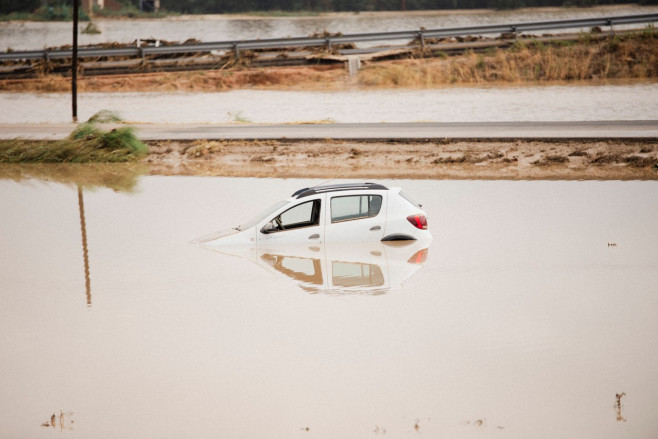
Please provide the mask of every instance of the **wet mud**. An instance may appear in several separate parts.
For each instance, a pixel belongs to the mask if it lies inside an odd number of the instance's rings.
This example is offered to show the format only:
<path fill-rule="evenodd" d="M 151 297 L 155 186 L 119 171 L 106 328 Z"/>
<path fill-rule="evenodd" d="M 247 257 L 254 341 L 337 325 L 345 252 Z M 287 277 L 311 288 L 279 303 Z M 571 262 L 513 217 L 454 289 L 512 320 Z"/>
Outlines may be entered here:
<path fill-rule="evenodd" d="M 655 139 L 635 140 L 552 140 L 491 141 L 485 140 L 463 141 L 427 141 L 399 143 L 395 141 L 378 141 L 368 142 L 332 140 L 312 141 L 271 140 L 261 141 L 194 141 L 190 142 L 168 141 L 150 142 L 150 155 L 144 159 L 152 174 L 175 175 L 199 175 L 273 177 L 348 178 L 356 176 L 363 178 L 462 179 L 567 179 L 622 180 L 629 179 L 658 180 L 658 146 Z"/>

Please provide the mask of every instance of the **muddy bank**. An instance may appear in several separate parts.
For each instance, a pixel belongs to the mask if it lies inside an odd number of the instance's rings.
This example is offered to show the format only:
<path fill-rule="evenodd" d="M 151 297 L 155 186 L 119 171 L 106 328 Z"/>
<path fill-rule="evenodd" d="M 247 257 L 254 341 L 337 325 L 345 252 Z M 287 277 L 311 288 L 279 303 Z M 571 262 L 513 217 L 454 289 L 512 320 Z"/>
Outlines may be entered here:
<path fill-rule="evenodd" d="M 337 65 L 328 66 L 294 67 L 283 67 L 263 69 L 245 69 L 236 71 L 214 70 L 195 72 L 173 72 L 85 77 L 78 78 L 78 91 L 83 92 L 162 92 L 181 91 L 210 92 L 252 88 L 263 89 L 328 90 L 344 89 L 349 79 L 344 67 Z M 46 75 L 38 78 L 0 80 L 0 91 L 25 92 L 70 92 L 70 78 L 57 75 Z"/>
<path fill-rule="evenodd" d="M 471 50 L 461 55 L 447 56 L 443 49 L 429 49 L 422 53 L 410 53 L 406 59 L 363 62 L 361 70 L 352 78 L 343 64 L 256 68 L 243 64 L 231 67 L 205 71 L 150 73 L 83 77 L 78 78 L 78 91 L 83 92 L 153 92 L 176 91 L 196 92 L 244 89 L 292 90 L 342 90 L 396 88 L 437 88 L 458 85 L 495 84 L 534 84 L 561 81 L 577 81 L 642 80 L 658 77 L 658 35 L 651 27 L 641 32 L 602 38 L 597 34 L 584 34 L 575 41 L 557 41 L 552 43 L 533 38 L 517 39 L 510 47 L 489 49 L 479 54 Z M 37 78 L 0 80 L 0 91 L 23 92 L 66 92 L 70 90 L 70 78 L 55 74 L 45 74 Z"/>
<path fill-rule="evenodd" d="M 214 175 L 247 177 L 318 178 L 401 178 L 424 179 L 575 179 L 627 180 L 631 179 L 658 180 L 658 141 L 652 140 L 597 140 L 521 141 L 509 142 L 483 141 L 409 142 L 402 143 L 378 141 L 368 142 L 325 140 L 319 141 L 295 141 L 279 140 L 257 141 L 195 141 L 191 142 L 161 141 L 149 143 L 150 153 L 143 163 L 148 164 L 151 173 L 169 175 Z"/>

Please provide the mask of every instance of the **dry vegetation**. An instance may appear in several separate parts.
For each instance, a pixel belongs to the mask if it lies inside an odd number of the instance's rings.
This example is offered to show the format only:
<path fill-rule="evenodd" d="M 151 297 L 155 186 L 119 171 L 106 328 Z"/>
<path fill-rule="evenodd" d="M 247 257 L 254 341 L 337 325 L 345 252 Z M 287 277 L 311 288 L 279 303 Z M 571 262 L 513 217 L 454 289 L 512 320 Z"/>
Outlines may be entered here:
<path fill-rule="evenodd" d="M 83 77 L 79 79 L 79 90 L 83 92 L 96 91 L 216 91 L 245 88 L 314 90 L 323 89 L 335 90 L 350 87 L 374 88 L 409 87 L 439 87 L 457 84 L 508 83 L 582 80 L 643 79 L 658 77 L 658 35 L 652 27 L 635 34 L 626 34 L 600 39 L 584 33 L 578 42 L 543 43 L 532 39 L 519 39 L 509 48 L 491 49 L 484 53 L 470 53 L 449 57 L 438 54 L 439 58 L 416 58 L 393 61 L 371 62 L 364 65 L 356 78 L 349 78 L 346 69 L 340 65 L 324 65 L 301 67 L 250 68 L 241 66 L 230 69 L 195 72 L 154 73 L 127 75 Z M 36 79 L 0 80 L 0 90 L 19 91 L 62 92 L 70 90 L 70 79 L 55 75 L 45 75 Z"/>
<path fill-rule="evenodd" d="M 359 77 L 360 84 L 367 86 L 435 87 L 450 84 L 469 84 L 499 82 L 515 83 L 526 82 L 616 79 L 641 79 L 658 77 L 658 34 L 650 30 L 636 35 L 618 36 L 602 41 L 590 41 L 584 36 L 580 42 L 571 44 L 548 45 L 532 40 L 518 40 L 511 48 L 492 50 L 484 54 L 468 53 L 462 56 L 429 61 L 420 60 L 373 65 L 363 70 Z"/>

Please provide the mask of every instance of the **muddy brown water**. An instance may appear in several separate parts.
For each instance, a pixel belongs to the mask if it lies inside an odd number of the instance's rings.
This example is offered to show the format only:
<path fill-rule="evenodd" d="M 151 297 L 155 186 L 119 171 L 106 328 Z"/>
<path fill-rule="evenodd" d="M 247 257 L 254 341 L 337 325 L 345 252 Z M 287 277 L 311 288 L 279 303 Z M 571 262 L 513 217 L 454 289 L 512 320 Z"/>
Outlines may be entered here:
<path fill-rule="evenodd" d="M 187 241 L 202 234 L 235 225 L 297 189 L 320 182 L 316 180 L 203 177 L 125 176 L 126 182 L 96 178 L 97 186 L 76 187 L 75 176 L 59 174 L 50 180 L 0 178 L 0 280 L 0 344 L 1 360 L 0 436 L 16 438 L 216 437 L 274 438 L 453 437 L 553 438 L 558 437 L 653 438 L 658 430 L 655 401 L 658 396 L 657 308 L 658 304 L 658 182 L 386 180 L 383 184 L 401 187 L 424 205 L 434 238 L 412 272 L 399 273 L 409 260 L 388 248 L 367 251 L 359 272 L 369 269 L 378 288 L 377 295 L 365 284 L 355 290 L 345 283 L 329 290 L 304 288 L 289 270 L 304 273 L 311 265 L 290 258 L 285 270 L 272 269 L 273 255 L 255 261 L 196 248 Z M 332 266 L 333 272 L 360 257 L 356 249 Z M 325 273 L 333 263 L 318 256 L 319 266 Z"/>
<path fill-rule="evenodd" d="M 101 34 L 82 34 L 88 23 L 80 23 L 79 41 L 81 45 L 115 42 L 129 43 L 139 39 L 157 39 L 182 42 L 193 37 L 204 42 L 295 37 L 301 37 L 324 32 L 348 34 L 370 32 L 382 32 L 421 29 L 430 29 L 505 24 L 524 22 L 546 21 L 657 13 L 658 6 L 621 5 L 610 7 L 588 8 L 542 8 L 507 11 L 476 10 L 466 11 L 421 11 L 411 12 L 322 14 L 317 16 L 299 17 L 256 17 L 223 15 L 205 16 L 186 16 L 155 20 L 141 19 L 94 19 L 95 26 L 100 30 Z M 71 22 L 0 22 L 0 50 L 33 50 L 49 47 L 71 44 Z M 358 44 L 363 47 L 384 44 L 384 42 Z M 393 40 L 390 44 L 405 44 Z M 622 25 L 614 28 L 619 29 L 626 27 Z"/>
<path fill-rule="evenodd" d="M 658 112 L 658 81 L 636 81 L 631 83 L 620 82 L 603 85 L 555 84 L 545 86 L 467 87 L 421 90 L 408 89 L 335 91 L 329 92 L 259 90 L 238 90 L 226 92 L 184 93 L 124 93 L 82 93 L 78 99 L 79 117 L 82 122 L 103 109 L 113 111 L 126 121 L 168 123 L 269 123 L 327 122 L 350 123 L 530 121 L 633 120 L 654 120 Z M 70 121 L 70 95 L 63 93 L 0 93 L 0 106 L 13 109 L 0 115 L 0 123 L 41 123 Z"/>

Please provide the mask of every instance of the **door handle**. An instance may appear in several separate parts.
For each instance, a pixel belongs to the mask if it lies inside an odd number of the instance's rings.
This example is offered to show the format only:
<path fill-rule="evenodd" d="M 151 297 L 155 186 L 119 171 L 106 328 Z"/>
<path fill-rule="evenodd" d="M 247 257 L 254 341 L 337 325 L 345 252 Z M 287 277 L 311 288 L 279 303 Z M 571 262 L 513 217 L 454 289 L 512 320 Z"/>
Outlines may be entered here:
<path fill-rule="evenodd" d="M 307 239 L 319 239 L 320 237 L 320 235 L 318 234 L 314 234 L 308 237 L 310 238 Z"/>
<path fill-rule="evenodd" d="M 374 226 L 369 229 L 371 231 L 376 231 L 381 230 L 381 226 L 377 225 L 378 226 Z"/>

